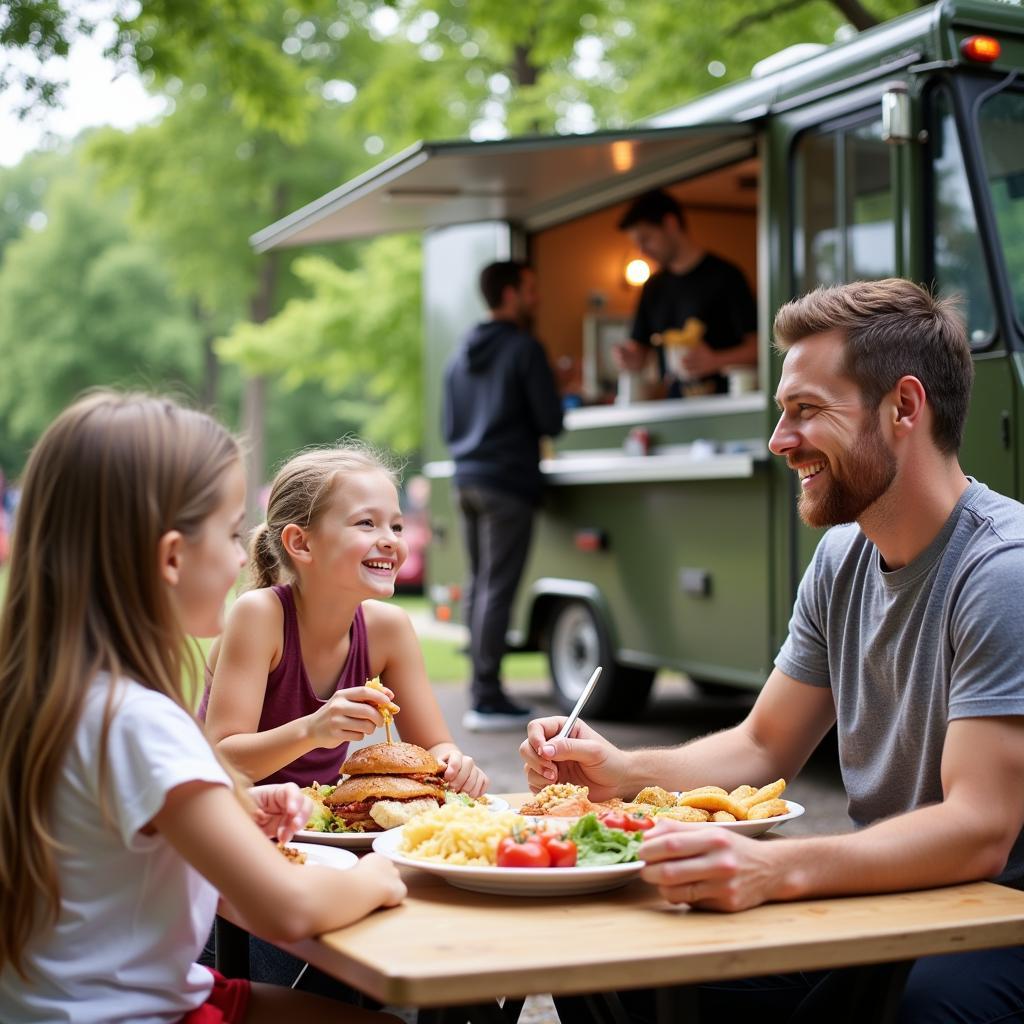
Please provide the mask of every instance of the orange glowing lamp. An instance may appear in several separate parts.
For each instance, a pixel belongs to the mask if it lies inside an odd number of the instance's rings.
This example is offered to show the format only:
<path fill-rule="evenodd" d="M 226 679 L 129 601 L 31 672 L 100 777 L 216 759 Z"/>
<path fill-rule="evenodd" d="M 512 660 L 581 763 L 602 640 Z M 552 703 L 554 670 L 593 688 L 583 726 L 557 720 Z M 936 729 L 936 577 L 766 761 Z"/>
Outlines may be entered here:
<path fill-rule="evenodd" d="M 982 63 L 993 63 L 1001 56 L 1001 45 L 998 40 L 990 36 L 974 35 L 963 40 L 960 45 L 960 50 L 964 57 L 970 60 Z"/>
<path fill-rule="evenodd" d="M 647 281 L 651 274 L 651 269 L 648 263 L 644 259 L 637 258 L 632 260 L 626 265 L 625 272 L 625 278 L 628 284 L 637 287 L 641 286 Z"/>

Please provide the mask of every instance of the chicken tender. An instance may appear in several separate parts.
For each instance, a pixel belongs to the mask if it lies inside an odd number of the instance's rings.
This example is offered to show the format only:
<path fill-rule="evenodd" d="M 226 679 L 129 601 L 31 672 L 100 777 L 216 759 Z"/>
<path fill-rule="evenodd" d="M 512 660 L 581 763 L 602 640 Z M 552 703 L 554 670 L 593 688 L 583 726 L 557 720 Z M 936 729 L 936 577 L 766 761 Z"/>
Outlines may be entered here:
<path fill-rule="evenodd" d="M 784 815 L 789 813 L 789 807 L 785 800 L 778 799 L 774 799 L 759 803 L 750 808 L 747 814 L 748 820 L 759 820 Z"/>
<path fill-rule="evenodd" d="M 687 806 L 676 806 L 669 808 L 661 808 L 656 811 L 656 818 L 667 818 L 678 821 L 696 823 L 705 823 L 711 820 L 711 815 L 709 811 L 699 808 Z"/>
<path fill-rule="evenodd" d="M 642 789 L 634 798 L 633 803 L 650 805 L 656 807 L 670 807 L 675 805 L 676 801 L 675 795 L 660 787 L 654 786 Z"/>
<path fill-rule="evenodd" d="M 757 788 L 749 785 L 741 785 L 729 793 L 728 795 L 735 800 L 741 801 L 753 795 L 757 792 Z"/>

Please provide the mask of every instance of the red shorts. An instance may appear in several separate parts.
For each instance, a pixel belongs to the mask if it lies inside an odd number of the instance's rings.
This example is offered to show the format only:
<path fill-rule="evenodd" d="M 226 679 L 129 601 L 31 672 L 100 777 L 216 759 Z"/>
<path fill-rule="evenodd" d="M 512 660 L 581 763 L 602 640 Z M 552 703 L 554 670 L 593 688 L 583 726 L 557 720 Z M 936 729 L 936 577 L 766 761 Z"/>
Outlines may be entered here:
<path fill-rule="evenodd" d="M 207 968 L 214 977 L 213 987 L 206 1002 L 182 1018 L 181 1024 L 240 1024 L 244 1019 L 251 992 L 251 982 L 246 979 L 228 979 L 212 968 Z"/>

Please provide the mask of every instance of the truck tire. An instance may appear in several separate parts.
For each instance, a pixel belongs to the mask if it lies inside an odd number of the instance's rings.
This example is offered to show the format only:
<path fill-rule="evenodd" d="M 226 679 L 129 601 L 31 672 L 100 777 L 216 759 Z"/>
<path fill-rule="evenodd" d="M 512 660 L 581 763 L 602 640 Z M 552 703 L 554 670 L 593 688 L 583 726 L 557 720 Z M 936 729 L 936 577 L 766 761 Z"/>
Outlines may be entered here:
<path fill-rule="evenodd" d="M 646 705 L 655 674 L 653 670 L 620 665 L 614 661 L 607 629 L 590 604 L 582 600 L 567 600 L 556 605 L 549 623 L 547 651 L 554 695 L 561 709 L 567 712 L 572 709 L 595 668 L 602 664 L 603 671 L 584 713 L 586 717 L 624 720 L 638 715 Z"/>

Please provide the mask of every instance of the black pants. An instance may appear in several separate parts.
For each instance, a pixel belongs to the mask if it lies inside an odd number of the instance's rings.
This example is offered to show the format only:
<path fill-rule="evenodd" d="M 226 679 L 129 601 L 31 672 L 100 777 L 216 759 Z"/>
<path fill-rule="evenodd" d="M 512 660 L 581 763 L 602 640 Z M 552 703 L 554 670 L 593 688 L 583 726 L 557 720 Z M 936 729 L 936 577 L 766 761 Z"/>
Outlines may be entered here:
<path fill-rule="evenodd" d="M 924 957 L 912 966 L 899 1007 L 898 1024 L 1006 1024 L 1024 1022 L 1024 946 Z M 721 1022 L 750 1020 L 760 1024 L 811 1024 L 849 1019 L 843 1015 L 849 993 L 844 978 L 852 973 L 840 970 L 760 977 L 699 986 L 697 990 L 701 1021 Z M 654 992 L 638 991 L 620 994 L 632 1021 L 638 1024 L 654 1020 Z"/>
<path fill-rule="evenodd" d="M 528 554 L 535 511 L 534 505 L 514 495 L 484 487 L 467 485 L 458 487 L 457 495 L 470 572 L 465 594 L 465 620 L 470 632 L 470 648 L 473 674 L 471 686 L 472 701 L 476 706 L 501 694 L 500 669 L 512 604 Z"/>

